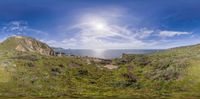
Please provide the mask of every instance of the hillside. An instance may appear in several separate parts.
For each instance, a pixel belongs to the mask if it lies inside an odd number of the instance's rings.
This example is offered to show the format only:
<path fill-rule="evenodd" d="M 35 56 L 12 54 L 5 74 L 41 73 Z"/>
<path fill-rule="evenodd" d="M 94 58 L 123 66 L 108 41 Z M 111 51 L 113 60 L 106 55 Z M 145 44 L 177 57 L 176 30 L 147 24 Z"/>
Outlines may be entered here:
<path fill-rule="evenodd" d="M 29 37 L 17 36 L 14 36 L 10 37 L 6 40 L 0 44 L 0 50 L 14 50 L 24 52 L 35 52 L 45 55 L 54 55 L 54 53 L 53 49 L 46 44 L 34 39 Z"/>
<path fill-rule="evenodd" d="M 74 97 L 121 97 L 125 98 L 130 97 L 139 98 L 158 98 L 165 97 L 170 98 L 191 99 L 189 98 L 197 99 L 200 94 L 200 73 L 198 72 L 200 69 L 200 46 L 196 45 L 166 50 L 166 51 L 143 55 L 125 55 L 121 58 L 115 59 L 112 60 L 112 64 L 118 66 L 118 68 L 110 69 L 105 68 L 105 63 L 92 61 L 88 64 L 87 59 L 83 58 L 67 56 L 58 57 L 56 56 L 49 56 L 52 51 L 50 47 L 47 45 L 31 38 L 23 37 L 10 37 L 0 45 L 1 50 L 0 53 L 0 95 L 5 96 L 25 96 L 48 97 L 63 97 L 67 96 Z M 47 50 L 49 51 L 42 53 L 44 52 L 39 49 Z M 15 50 L 13 51 L 8 51 L 6 50 Z"/>

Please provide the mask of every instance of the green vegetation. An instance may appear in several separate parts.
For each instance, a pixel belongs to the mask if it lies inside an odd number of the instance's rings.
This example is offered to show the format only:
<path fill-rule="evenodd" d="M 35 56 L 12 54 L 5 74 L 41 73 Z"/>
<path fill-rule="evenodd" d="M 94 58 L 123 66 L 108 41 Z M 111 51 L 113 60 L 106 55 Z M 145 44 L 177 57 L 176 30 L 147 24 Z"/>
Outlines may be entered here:
<path fill-rule="evenodd" d="M 65 96 L 78 97 L 124 97 L 134 97 L 138 98 L 153 97 L 173 97 L 180 98 L 193 96 L 198 97 L 200 96 L 200 64 L 199 66 L 200 60 L 200 45 L 170 49 L 166 51 L 145 55 L 125 55 L 121 58 L 113 59 L 111 63 L 120 67 L 117 69 L 108 69 L 104 67 L 105 64 L 101 63 L 91 62 L 91 64 L 87 64 L 87 58 L 79 58 L 67 56 L 62 56 L 62 57 L 42 55 L 36 52 L 29 52 L 31 51 L 22 52 L 13 50 L 11 47 L 5 47 L 6 43 L 4 42 L 0 47 L 0 96 L 25 96 L 48 97 L 61 97 Z M 9 46 L 13 46 L 9 41 Z"/>

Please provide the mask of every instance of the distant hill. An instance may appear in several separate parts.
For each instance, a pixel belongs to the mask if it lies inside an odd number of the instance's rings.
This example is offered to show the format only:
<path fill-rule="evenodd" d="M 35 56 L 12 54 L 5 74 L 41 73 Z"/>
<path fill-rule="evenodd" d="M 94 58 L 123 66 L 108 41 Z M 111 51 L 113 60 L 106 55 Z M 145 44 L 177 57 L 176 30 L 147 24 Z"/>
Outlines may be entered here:
<path fill-rule="evenodd" d="M 52 47 L 55 52 L 64 52 L 66 49 L 58 47 Z"/>
<path fill-rule="evenodd" d="M 0 50 L 14 50 L 24 52 L 34 52 L 39 53 L 43 55 L 54 55 L 54 53 L 53 49 L 46 44 L 30 37 L 18 36 L 14 36 L 10 37 L 1 43 L 0 44 Z"/>

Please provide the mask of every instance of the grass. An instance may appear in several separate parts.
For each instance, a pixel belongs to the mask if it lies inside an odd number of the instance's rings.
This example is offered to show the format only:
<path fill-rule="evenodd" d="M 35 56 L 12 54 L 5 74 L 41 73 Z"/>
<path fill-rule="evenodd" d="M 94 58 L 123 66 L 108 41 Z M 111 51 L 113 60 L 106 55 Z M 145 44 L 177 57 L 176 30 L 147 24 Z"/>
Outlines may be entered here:
<path fill-rule="evenodd" d="M 0 46 L 0 96 L 25 96 L 48 97 L 62 97 L 66 96 L 77 97 L 136 97 L 144 98 L 165 97 L 180 97 L 182 95 L 192 98 L 192 96 L 198 97 L 200 90 L 200 77 L 199 73 L 200 67 L 199 63 L 200 57 L 199 45 L 192 46 L 172 49 L 165 51 L 151 54 L 143 55 L 125 55 L 121 58 L 111 60 L 113 64 L 120 67 L 117 69 L 110 70 L 103 67 L 106 64 L 91 62 L 91 64 L 87 64 L 87 59 L 83 58 L 68 57 L 66 56 L 62 57 L 39 55 L 41 54 L 30 52 L 17 52 L 12 49 L 13 44 L 11 41 L 7 41 L 10 47 L 6 47 L 6 45 Z"/>
<path fill-rule="evenodd" d="M 0 84 L 5 87 L 0 86 L 2 90 L 0 93 L 4 95 L 8 94 L 8 93 L 14 96 L 36 96 L 45 97 L 68 96 L 80 96 L 84 97 L 93 96 L 113 96 L 122 97 L 137 96 L 142 97 L 149 96 L 166 95 L 172 91 L 173 91 L 172 87 L 174 79 L 176 79 L 172 77 L 174 76 L 173 72 L 178 72 L 176 71 L 171 71 L 176 67 L 173 62 L 167 59 L 156 61 L 152 61 L 155 59 L 148 56 L 130 56 L 129 62 L 124 64 L 116 63 L 116 65 L 119 65 L 119 69 L 115 70 L 110 70 L 100 67 L 102 68 L 97 67 L 98 64 L 93 63 L 93 64 L 88 65 L 84 59 L 78 59 L 70 57 L 65 57 L 43 56 L 38 54 L 32 53 L 23 53 L 17 52 L 10 55 L 6 55 L 7 58 L 9 56 L 8 60 L 12 60 L 16 67 L 9 68 L 16 70 L 13 72 L 8 72 L 14 75 L 8 75 L 9 77 L 3 76 L 6 78 L 12 78 L 6 81 L 8 82 Z M 171 77 L 169 81 L 165 79 L 165 75 Z M 168 75 L 168 72 L 170 72 L 172 75 Z M 8 73 L 2 73 L 5 75 Z"/>

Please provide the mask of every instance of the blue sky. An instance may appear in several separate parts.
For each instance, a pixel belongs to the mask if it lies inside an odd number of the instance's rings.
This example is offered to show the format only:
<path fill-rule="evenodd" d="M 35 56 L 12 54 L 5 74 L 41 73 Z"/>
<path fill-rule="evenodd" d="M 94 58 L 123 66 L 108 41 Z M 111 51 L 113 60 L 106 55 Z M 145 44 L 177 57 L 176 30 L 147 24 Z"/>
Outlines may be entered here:
<path fill-rule="evenodd" d="M 0 41 L 4 41 L 7 37 L 15 35 L 30 36 L 40 40 L 52 46 L 58 47 L 80 49 L 153 49 L 162 49 L 193 44 L 200 43 L 200 15 L 199 11 L 200 7 L 200 0 L 129 0 L 0 0 Z"/>

